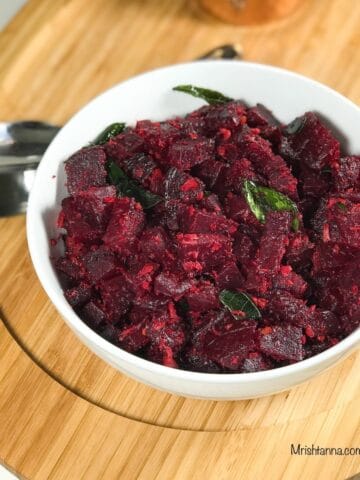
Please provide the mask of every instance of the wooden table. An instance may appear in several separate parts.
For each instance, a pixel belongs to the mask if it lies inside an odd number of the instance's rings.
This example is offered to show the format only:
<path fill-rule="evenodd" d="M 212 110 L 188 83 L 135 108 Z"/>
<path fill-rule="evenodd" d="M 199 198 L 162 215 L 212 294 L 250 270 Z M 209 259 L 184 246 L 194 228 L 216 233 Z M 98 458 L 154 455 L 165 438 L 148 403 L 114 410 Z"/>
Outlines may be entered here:
<path fill-rule="evenodd" d="M 125 377 L 96 357 L 75 338 L 46 297 L 34 273 L 27 250 L 24 217 L 0 219 L 0 300 L 3 322 L 0 327 L 0 460 L 10 468 L 29 479 L 199 479 L 256 479 L 265 476 L 271 479 L 345 479 L 360 471 L 360 456 L 290 456 L 290 443 L 330 447 L 360 447 L 359 411 L 360 389 L 360 354 L 354 355 L 338 366 L 310 382 L 285 393 L 257 400 L 237 402 L 217 402 L 185 399 L 154 390 Z M 0 112 L 3 119 L 44 119 L 61 124 L 92 97 L 112 85 L 146 69 L 191 59 L 220 44 L 239 41 L 244 47 L 245 59 L 286 67 L 326 83 L 360 104 L 360 0 L 306 0 L 292 18 L 265 26 L 244 28 L 223 24 L 197 10 L 195 3 L 183 0 L 31 0 L 0 36 Z"/>

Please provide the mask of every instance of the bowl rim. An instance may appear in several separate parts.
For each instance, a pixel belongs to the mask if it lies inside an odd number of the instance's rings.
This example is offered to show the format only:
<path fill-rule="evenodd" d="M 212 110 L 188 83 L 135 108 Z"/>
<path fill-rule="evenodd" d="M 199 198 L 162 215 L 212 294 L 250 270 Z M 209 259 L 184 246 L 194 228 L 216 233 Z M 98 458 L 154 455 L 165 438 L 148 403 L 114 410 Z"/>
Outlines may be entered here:
<path fill-rule="evenodd" d="M 103 338 L 86 324 L 67 303 L 64 297 L 60 297 L 47 280 L 46 273 L 42 267 L 43 256 L 37 247 L 36 238 L 36 206 L 35 191 L 40 185 L 39 180 L 41 175 L 42 167 L 46 161 L 50 147 L 68 124 L 92 104 L 100 100 L 102 96 L 110 94 L 120 86 L 130 83 L 134 80 L 145 79 L 155 73 L 160 73 L 164 71 L 180 69 L 187 66 L 200 64 L 200 61 L 192 61 L 155 68 L 132 77 L 116 84 L 97 95 L 79 109 L 63 126 L 48 147 L 39 165 L 34 184 L 30 194 L 26 219 L 26 227 L 28 246 L 32 262 L 38 278 L 49 298 L 65 321 L 86 346 L 93 352 L 97 354 L 89 345 L 94 345 L 103 353 L 131 365 L 137 369 L 144 370 L 150 373 L 168 377 L 177 380 L 187 380 L 191 382 L 203 382 L 207 384 L 247 384 L 284 377 L 318 367 L 322 370 L 324 364 L 341 356 L 346 352 L 351 353 L 360 343 L 360 327 L 333 346 L 316 355 L 292 364 L 268 370 L 246 373 L 206 373 L 174 368 L 155 363 L 128 352 Z M 282 76 L 292 77 L 298 80 L 312 85 L 339 99 L 358 111 L 360 118 L 360 107 L 338 92 L 316 80 L 310 78 L 298 73 L 282 68 L 255 62 L 228 60 L 206 60 L 201 62 L 202 68 L 215 65 L 220 66 L 224 64 L 237 64 L 240 68 L 247 68 L 261 71 L 266 70 Z"/>

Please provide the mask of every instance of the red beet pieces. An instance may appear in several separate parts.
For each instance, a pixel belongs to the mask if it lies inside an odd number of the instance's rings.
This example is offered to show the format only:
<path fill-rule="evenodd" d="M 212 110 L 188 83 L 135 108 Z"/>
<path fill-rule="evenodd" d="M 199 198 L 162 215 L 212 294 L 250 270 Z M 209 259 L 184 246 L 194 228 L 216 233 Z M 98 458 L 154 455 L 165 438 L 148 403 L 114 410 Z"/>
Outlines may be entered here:
<path fill-rule="evenodd" d="M 93 146 L 86 147 L 73 154 L 65 163 L 69 196 L 63 200 L 58 225 L 64 231 L 65 254 L 55 262 L 66 298 L 84 322 L 109 341 L 129 352 L 170 367 L 213 373 L 256 372 L 297 362 L 332 346 L 360 325 L 360 156 L 341 156 L 339 142 L 321 118 L 309 111 L 287 126 L 282 126 L 263 105 L 251 107 L 212 91 L 186 85 L 177 89 L 207 100 L 210 104 L 185 116 L 161 122 L 141 121 L 133 128 L 116 123 L 100 135 Z"/>

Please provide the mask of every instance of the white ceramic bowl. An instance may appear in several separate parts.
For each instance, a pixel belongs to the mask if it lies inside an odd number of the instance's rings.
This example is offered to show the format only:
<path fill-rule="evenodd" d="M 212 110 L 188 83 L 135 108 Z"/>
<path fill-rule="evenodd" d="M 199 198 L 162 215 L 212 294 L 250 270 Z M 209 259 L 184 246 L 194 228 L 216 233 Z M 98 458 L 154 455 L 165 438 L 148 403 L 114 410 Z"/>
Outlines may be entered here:
<path fill-rule="evenodd" d="M 89 142 L 107 125 L 116 121 L 125 121 L 130 125 L 141 119 L 163 119 L 187 113 L 204 104 L 201 100 L 173 91 L 172 86 L 189 83 L 218 90 L 234 98 L 244 99 L 250 104 L 263 103 L 284 123 L 309 110 L 319 112 L 337 127 L 347 142 L 348 152 L 360 152 L 360 109 L 347 99 L 327 87 L 309 79 L 291 72 L 268 66 L 244 62 L 215 60 L 183 64 L 162 68 L 137 76 L 110 89 L 93 100 L 75 115 L 60 131 L 47 150 L 40 164 L 28 206 L 27 221 L 28 242 L 32 260 L 39 279 L 54 305 L 77 336 L 96 354 L 117 369 L 142 382 L 157 388 L 180 395 L 207 399 L 228 400 L 251 398 L 272 394 L 284 390 L 309 379 L 348 355 L 360 344 L 360 329 L 326 351 L 296 364 L 263 372 L 240 374 L 205 374 L 173 369 L 150 362 L 128 353 L 106 341 L 81 321 L 64 298 L 62 290 L 50 260 L 50 246 L 49 239 L 57 236 L 55 220 L 60 209 L 61 200 L 66 194 L 62 162 L 72 153 Z"/>

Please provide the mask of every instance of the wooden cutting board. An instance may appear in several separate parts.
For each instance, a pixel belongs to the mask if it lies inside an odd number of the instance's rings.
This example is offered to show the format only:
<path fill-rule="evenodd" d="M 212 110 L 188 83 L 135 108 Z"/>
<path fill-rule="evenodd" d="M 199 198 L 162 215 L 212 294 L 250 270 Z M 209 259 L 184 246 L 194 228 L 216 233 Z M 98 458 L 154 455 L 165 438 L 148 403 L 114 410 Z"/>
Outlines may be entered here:
<path fill-rule="evenodd" d="M 24 217 L 0 219 L 0 300 L 2 321 L 0 325 L 0 461 L 24 477 L 30 479 L 182 479 L 257 479 L 265 475 L 271 479 L 345 479 L 360 472 L 360 456 L 295 456 L 290 454 L 290 443 L 328 447 L 360 447 L 359 411 L 360 391 L 360 354 L 355 354 L 336 367 L 304 385 L 279 395 L 250 401 L 220 402 L 185 399 L 154 390 L 127 378 L 105 364 L 78 341 L 56 312 L 44 293 L 34 273 L 27 250 Z M 360 2 L 352 0 L 306 0 L 293 16 L 277 23 L 249 28 L 226 25 L 202 13 L 193 2 L 182 0 L 31 0 L 0 36 L 0 110 L 2 119 L 44 119 L 61 124 L 92 97 L 108 87 L 145 69 L 194 58 L 213 47 L 235 41 L 243 45 L 246 59 L 289 68 L 326 83 L 360 104 Z"/>

